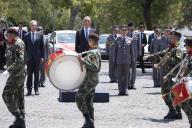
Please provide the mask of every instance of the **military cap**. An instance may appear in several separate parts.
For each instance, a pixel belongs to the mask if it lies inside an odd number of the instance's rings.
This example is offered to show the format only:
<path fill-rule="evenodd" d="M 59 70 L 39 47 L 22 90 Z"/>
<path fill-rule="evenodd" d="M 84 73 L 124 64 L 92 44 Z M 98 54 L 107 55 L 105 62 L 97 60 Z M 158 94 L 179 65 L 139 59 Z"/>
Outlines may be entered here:
<path fill-rule="evenodd" d="M 181 37 L 181 33 L 174 31 L 173 30 L 170 34 L 170 35 L 174 35 L 180 37 Z"/>
<path fill-rule="evenodd" d="M 126 25 L 121 25 L 120 28 L 122 30 L 128 30 L 128 26 Z"/>
<path fill-rule="evenodd" d="M 187 38 L 183 41 L 185 42 L 185 46 L 187 46 L 192 47 L 192 37 L 188 38 Z"/>
<path fill-rule="evenodd" d="M 18 31 L 14 28 L 10 28 L 7 30 L 7 34 L 10 33 L 10 34 L 14 34 L 18 36 Z"/>

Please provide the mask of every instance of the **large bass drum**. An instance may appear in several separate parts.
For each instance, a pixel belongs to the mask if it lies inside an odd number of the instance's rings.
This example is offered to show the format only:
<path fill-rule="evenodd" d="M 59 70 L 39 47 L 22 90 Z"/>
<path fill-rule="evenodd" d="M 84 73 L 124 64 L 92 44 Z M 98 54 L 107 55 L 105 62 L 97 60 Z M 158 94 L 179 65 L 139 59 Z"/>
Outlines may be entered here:
<path fill-rule="evenodd" d="M 46 66 L 46 72 L 51 83 L 58 89 L 62 91 L 68 91 L 77 89 L 84 80 L 84 79 L 86 75 L 86 69 L 83 64 L 82 66 L 80 63 L 77 56 L 79 55 L 76 52 L 70 51 L 65 52 L 61 51 L 59 51 L 50 55 L 49 60 Z"/>
<path fill-rule="evenodd" d="M 171 91 L 174 95 L 173 101 L 173 105 L 175 106 L 179 105 L 188 100 L 192 98 L 192 79 L 189 77 L 185 77 L 187 78 L 182 79 L 180 82 L 175 84 L 171 90 Z"/>

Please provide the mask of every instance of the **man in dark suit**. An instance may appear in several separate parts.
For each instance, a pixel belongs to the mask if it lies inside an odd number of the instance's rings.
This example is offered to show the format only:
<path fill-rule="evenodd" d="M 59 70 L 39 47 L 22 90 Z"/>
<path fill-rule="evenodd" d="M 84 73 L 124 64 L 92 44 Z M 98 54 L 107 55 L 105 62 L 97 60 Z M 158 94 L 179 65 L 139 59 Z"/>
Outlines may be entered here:
<path fill-rule="evenodd" d="M 91 18 L 89 16 L 85 16 L 87 17 L 84 17 L 83 22 L 83 28 L 79 31 L 77 31 L 76 36 L 75 47 L 75 51 L 79 53 L 89 50 L 88 39 L 90 33 L 94 33 L 96 31 L 92 28 L 91 27 Z"/>
<path fill-rule="evenodd" d="M 6 30 L 5 31 L 4 21 L 0 21 L 0 70 L 5 70 L 4 67 L 5 63 L 6 65 L 5 53 L 6 47 L 6 43 L 4 33 Z"/>
<path fill-rule="evenodd" d="M 35 95 L 39 95 L 38 86 L 39 88 L 39 64 L 43 62 L 44 52 L 43 39 L 43 35 L 37 32 L 36 33 L 37 25 L 37 21 L 34 20 L 30 22 L 30 27 L 31 31 L 26 34 L 25 33 L 24 40 L 26 46 L 27 60 L 27 76 L 28 74 L 27 83 L 27 90 L 28 88 L 27 96 L 30 96 L 32 91 L 32 85 L 33 73 L 34 75 L 34 87 Z"/>
<path fill-rule="evenodd" d="M 19 30 L 18 31 L 20 39 L 22 39 L 23 41 L 24 36 L 27 32 L 23 30 L 23 24 L 21 22 L 18 24 Z"/>
<path fill-rule="evenodd" d="M 143 58 L 144 56 L 144 48 L 147 44 L 147 38 L 145 32 L 144 34 L 145 26 L 144 25 L 140 25 L 139 28 L 140 34 L 139 32 L 140 46 L 141 46 L 139 55 L 140 55 L 139 59 L 141 68 L 142 69 L 142 73 L 145 73 L 144 62 Z"/>

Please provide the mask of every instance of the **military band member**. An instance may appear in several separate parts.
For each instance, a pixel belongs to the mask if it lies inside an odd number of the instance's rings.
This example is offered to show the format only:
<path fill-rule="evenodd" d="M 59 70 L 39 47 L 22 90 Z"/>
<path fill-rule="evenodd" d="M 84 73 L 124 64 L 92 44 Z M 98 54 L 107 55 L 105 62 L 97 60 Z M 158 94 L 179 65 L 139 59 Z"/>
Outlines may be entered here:
<path fill-rule="evenodd" d="M 138 33 L 134 32 L 134 24 L 133 22 L 129 22 L 128 25 L 128 37 L 132 38 L 133 40 L 131 44 L 131 49 L 132 47 L 131 54 L 131 63 L 129 72 L 128 77 L 128 89 L 136 89 L 135 85 L 136 77 L 136 76 L 137 60 L 139 56 L 139 52 L 141 49 L 139 40 L 139 36 Z"/>
<path fill-rule="evenodd" d="M 99 51 L 94 51 L 96 52 L 91 52 L 87 54 L 84 58 L 79 58 L 80 63 L 86 66 L 87 72 L 84 82 L 80 85 L 80 87 L 76 96 L 76 102 L 77 106 L 82 113 L 85 119 L 85 122 L 82 128 L 95 128 L 94 123 L 94 111 L 93 102 L 95 93 L 95 89 L 99 81 L 98 80 L 98 72 L 100 71 L 101 65 L 101 57 Z M 97 49 L 98 45 L 98 41 L 99 39 L 98 35 L 94 33 L 90 33 L 89 37 L 88 42 L 90 48 L 89 50 Z"/>
<path fill-rule="evenodd" d="M 11 28 L 7 31 L 7 41 L 8 43 L 6 52 L 7 66 L 7 70 L 2 74 L 9 74 L 6 84 L 4 88 L 2 96 L 5 103 L 8 109 L 16 119 L 13 125 L 12 125 L 8 128 L 25 128 L 25 116 L 24 97 L 24 82 L 25 78 L 24 65 L 24 42 L 18 37 L 18 33 L 15 29 Z"/>
<path fill-rule="evenodd" d="M 151 61 L 156 62 L 154 61 L 159 62 L 159 66 L 155 66 L 158 67 L 163 66 L 165 68 L 166 74 L 172 70 L 180 61 L 181 63 L 182 53 L 182 52 L 180 48 L 178 48 L 179 43 L 181 36 L 181 34 L 175 31 L 172 31 L 171 34 L 171 42 L 168 48 L 161 52 L 159 52 L 147 58 Z M 171 89 L 171 88 L 174 84 L 174 83 L 171 78 L 164 77 L 163 86 L 162 84 L 161 92 L 164 97 L 163 98 L 166 105 L 168 106 L 169 110 L 168 114 L 163 118 L 166 119 L 182 119 L 182 117 L 181 110 L 179 106 L 174 107 L 173 104 L 173 95 L 170 94 L 166 95 L 165 94 L 169 93 Z M 174 75 L 176 74 L 175 72 L 178 72 L 179 69 L 177 69 L 176 71 L 175 69 Z M 165 63 L 162 65 L 161 64 L 161 63 Z M 162 58 L 162 59 L 159 58 L 163 57 Z"/>
<path fill-rule="evenodd" d="M 150 50 L 150 54 L 154 54 L 158 52 L 162 51 L 168 48 L 168 43 L 167 39 L 163 36 L 162 35 L 161 31 L 162 30 L 158 29 L 156 31 L 156 38 L 153 39 L 150 46 L 151 47 Z M 162 83 L 162 79 L 160 79 L 164 77 L 162 76 L 161 78 L 161 68 L 158 69 L 153 66 L 153 75 L 154 87 L 160 87 Z"/>
<path fill-rule="evenodd" d="M 179 80 L 182 79 L 182 78 L 192 74 L 192 39 L 186 39 L 185 41 L 185 45 L 187 52 L 187 58 L 186 58 L 188 62 L 188 63 L 189 64 L 185 65 L 179 67 L 183 69 L 181 71 L 183 72 L 180 74 L 183 74 L 183 76 L 179 76 L 178 80 L 179 78 Z M 184 102 L 180 105 L 183 110 L 187 116 L 190 124 L 190 128 L 192 128 L 192 99 L 188 99 L 188 100 Z M 171 73 L 168 73 L 167 77 L 171 77 L 174 76 L 173 72 L 169 72 Z"/>
<path fill-rule="evenodd" d="M 107 38 L 106 45 L 106 52 L 109 57 L 109 71 L 110 83 L 114 83 L 117 82 L 117 72 L 116 65 L 114 61 L 114 57 L 115 45 L 115 40 L 116 40 L 118 36 L 119 28 L 116 24 L 115 26 L 113 26 L 112 34 L 108 36 L 110 37 Z"/>
<path fill-rule="evenodd" d="M 132 48 L 131 44 L 133 39 L 127 36 L 128 32 L 128 28 L 127 25 L 122 25 L 120 28 L 120 30 L 121 36 L 117 38 L 115 45 L 115 61 L 117 65 L 118 78 L 118 82 L 119 96 L 123 96 L 128 95 L 127 91 L 128 85 L 128 77 L 130 69 L 132 52 L 131 53 Z"/>

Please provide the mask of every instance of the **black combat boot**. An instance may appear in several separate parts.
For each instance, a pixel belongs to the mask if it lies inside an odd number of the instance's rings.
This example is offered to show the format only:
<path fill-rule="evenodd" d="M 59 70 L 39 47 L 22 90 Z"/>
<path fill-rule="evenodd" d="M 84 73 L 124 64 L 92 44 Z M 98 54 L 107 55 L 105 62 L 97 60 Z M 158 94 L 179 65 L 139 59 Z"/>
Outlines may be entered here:
<path fill-rule="evenodd" d="M 170 109 L 168 113 L 164 118 L 165 119 L 169 119 L 173 120 L 178 118 L 178 114 L 176 110 L 177 109 Z"/>
<path fill-rule="evenodd" d="M 13 124 L 14 125 L 9 126 L 9 128 L 26 128 L 25 121 L 23 118 L 16 118 L 16 119 Z"/>
<path fill-rule="evenodd" d="M 95 128 L 94 123 L 89 114 L 84 114 L 85 122 L 82 128 Z"/>

